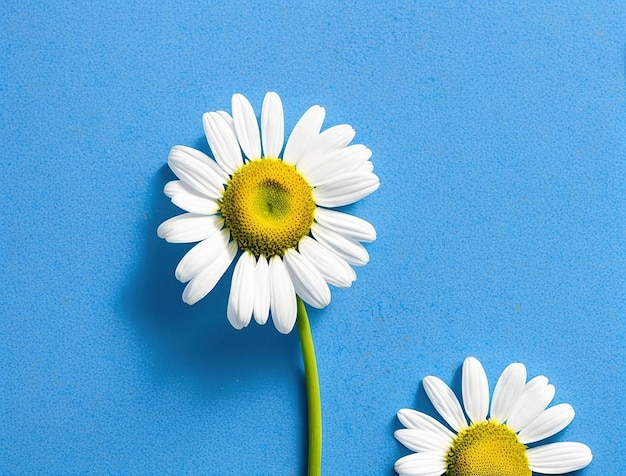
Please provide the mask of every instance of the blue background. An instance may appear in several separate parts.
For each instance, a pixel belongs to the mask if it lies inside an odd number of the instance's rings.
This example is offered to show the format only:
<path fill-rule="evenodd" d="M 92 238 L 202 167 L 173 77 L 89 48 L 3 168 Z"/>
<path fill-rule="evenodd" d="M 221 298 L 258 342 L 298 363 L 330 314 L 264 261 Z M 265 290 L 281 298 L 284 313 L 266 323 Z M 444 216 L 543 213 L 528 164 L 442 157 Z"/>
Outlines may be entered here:
<path fill-rule="evenodd" d="M 530 376 L 545 374 L 557 388 L 555 402 L 571 402 L 578 415 L 555 440 L 586 442 L 596 457 L 582 475 L 624 474 L 625 310 L 625 113 L 624 74 L 625 6 L 623 2 L 460 2 L 168 2 L 39 2 L 5 1 L 0 21 L 0 135 L 2 235 L 0 241 L 0 467 L 2 474 L 130 474 L 303 475 L 306 463 L 306 400 L 297 333 L 282 336 L 270 325 L 234 331 L 225 318 L 230 272 L 208 298 L 191 307 L 181 303 L 182 286 L 172 274 L 188 245 L 169 245 L 156 237 L 158 223 L 181 212 L 161 193 L 172 174 L 165 164 L 170 147 L 179 143 L 208 151 L 200 120 L 204 111 L 230 108 L 230 95 L 244 92 L 258 112 L 266 90 L 277 91 L 283 99 L 287 132 L 311 104 L 327 107 L 325 127 L 347 122 L 357 129 L 356 142 L 370 146 L 381 189 L 347 210 L 374 223 L 379 239 L 368 247 L 372 259 L 350 289 L 334 289 L 329 308 L 310 312 L 317 353 L 324 413 L 324 474 L 391 475 L 394 460 L 409 452 L 393 439 L 397 410 L 406 406 L 432 412 L 419 381 L 431 373 L 459 388 L 459 368 L 465 356 L 474 355 L 484 363 L 491 385 L 509 362 L 526 362 Z"/>

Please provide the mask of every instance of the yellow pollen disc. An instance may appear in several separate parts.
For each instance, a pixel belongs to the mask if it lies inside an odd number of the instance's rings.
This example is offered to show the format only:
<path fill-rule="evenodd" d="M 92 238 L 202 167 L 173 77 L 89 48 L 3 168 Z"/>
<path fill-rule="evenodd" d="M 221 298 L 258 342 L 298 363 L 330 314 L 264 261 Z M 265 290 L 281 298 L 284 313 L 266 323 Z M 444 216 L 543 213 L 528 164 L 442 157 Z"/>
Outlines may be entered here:
<path fill-rule="evenodd" d="M 508 427 L 493 420 L 473 424 L 468 428 L 458 433 L 451 446 L 446 457 L 447 469 L 446 476 L 531 476 L 531 472 L 526 454 L 526 447 L 520 443 L 515 432 Z"/>
<path fill-rule="evenodd" d="M 227 185 L 220 204 L 220 210 L 226 226 L 230 231 L 233 238 L 241 249 L 250 251 L 257 257 L 262 254 L 269 258 L 275 255 L 282 256 L 287 249 L 296 247 L 301 238 L 308 234 L 312 225 L 316 206 L 312 194 L 312 189 L 305 179 L 293 166 L 275 158 L 264 158 L 246 163 L 233 174 Z"/>

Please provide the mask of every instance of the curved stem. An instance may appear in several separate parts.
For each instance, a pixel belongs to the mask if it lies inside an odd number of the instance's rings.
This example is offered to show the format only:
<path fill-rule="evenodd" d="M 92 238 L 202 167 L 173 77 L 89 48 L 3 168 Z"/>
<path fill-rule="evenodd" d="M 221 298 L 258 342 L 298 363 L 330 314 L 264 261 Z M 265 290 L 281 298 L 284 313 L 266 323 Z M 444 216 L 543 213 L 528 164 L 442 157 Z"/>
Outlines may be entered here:
<path fill-rule="evenodd" d="M 318 375 L 313 342 L 308 317 L 303 301 L 297 296 L 297 324 L 301 345 L 304 364 L 308 407 L 308 433 L 309 437 L 308 466 L 308 476 L 321 476 L 322 439 L 322 426 L 321 403 Z"/>

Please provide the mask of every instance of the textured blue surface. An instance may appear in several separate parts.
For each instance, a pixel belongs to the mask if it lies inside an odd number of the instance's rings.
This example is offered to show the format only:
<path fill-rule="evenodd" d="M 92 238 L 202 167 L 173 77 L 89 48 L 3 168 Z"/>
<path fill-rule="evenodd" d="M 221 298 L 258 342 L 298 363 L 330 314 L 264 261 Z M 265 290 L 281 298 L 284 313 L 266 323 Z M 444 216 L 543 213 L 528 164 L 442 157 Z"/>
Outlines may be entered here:
<path fill-rule="evenodd" d="M 624 474 L 625 312 L 625 201 L 624 2 L 606 2 L 458 2 L 250 2 L 43 2 L 5 1 L 0 21 L 0 168 L 3 232 L 0 241 L 0 464 L 1 474 L 131 474 L 303 475 L 306 461 L 305 393 L 297 335 L 280 336 L 271 325 L 235 332 L 224 317 L 229 283 L 225 277 L 209 297 L 191 308 L 180 301 L 183 286 L 174 279 L 173 270 L 188 245 L 168 245 L 155 237 L 157 224 L 179 212 L 161 192 L 172 175 L 165 164 L 169 149 L 177 143 L 207 150 L 200 117 L 206 110 L 229 109 L 231 93 L 245 93 L 258 110 L 266 90 L 278 91 L 284 102 L 287 131 L 312 103 L 327 107 L 326 126 L 349 122 L 357 131 L 356 141 L 370 146 L 381 186 L 378 192 L 348 209 L 376 225 L 379 240 L 367 247 L 372 257 L 351 289 L 334 291 L 330 307 L 310 313 L 318 360 L 324 412 L 324 474 L 391 475 L 394 461 L 408 452 L 392 438 L 398 408 L 415 407 L 429 411 L 420 382 L 426 374 L 438 375 L 458 388 L 458 368 L 466 356 L 475 355 L 484 363 L 492 385 L 503 368 L 512 361 L 526 362 L 530 375 L 546 374 L 557 388 L 555 402 L 571 402 L 578 416 L 557 439 L 587 442 L 596 457 L 584 476 Z"/>

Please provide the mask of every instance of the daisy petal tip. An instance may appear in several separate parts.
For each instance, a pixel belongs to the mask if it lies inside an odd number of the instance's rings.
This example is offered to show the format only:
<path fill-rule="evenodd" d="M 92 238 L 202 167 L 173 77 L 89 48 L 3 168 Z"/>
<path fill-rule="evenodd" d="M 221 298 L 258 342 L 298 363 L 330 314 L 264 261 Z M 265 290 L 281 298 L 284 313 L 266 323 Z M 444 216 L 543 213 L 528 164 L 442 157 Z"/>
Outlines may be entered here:
<path fill-rule="evenodd" d="M 446 466 L 444 457 L 436 452 L 425 452 L 421 453 L 416 453 L 405 456 L 397 460 L 394 465 L 394 470 L 401 476 L 439 476 L 445 473 Z"/>
<path fill-rule="evenodd" d="M 167 197 L 171 199 L 177 191 L 179 182 L 178 180 L 175 180 L 167 182 L 163 188 L 163 192 Z"/>
<path fill-rule="evenodd" d="M 269 313 L 265 314 L 263 314 L 255 313 L 254 316 L 255 322 L 260 325 L 264 325 L 266 324 L 269 317 Z"/>
<path fill-rule="evenodd" d="M 274 320 L 274 324 L 276 329 L 282 334 L 286 335 L 290 333 L 292 331 L 295 324 L 295 317 L 292 322 L 292 320 L 284 321 L 286 322 L 278 321 Z"/>
<path fill-rule="evenodd" d="M 180 264 L 176 269 L 174 275 L 175 273 L 175 277 L 179 282 L 184 283 L 185 283 L 190 279 L 184 279 L 186 278 L 186 274 L 185 270 L 180 267 Z"/>
<path fill-rule="evenodd" d="M 166 238 L 165 237 L 163 229 L 161 224 L 157 229 L 157 236 L 162 239 Z"/>
<path fill-rule="evenodd" d="M 184 293 L 183 291 L 182 299 L 184 303 L 189 305 L 193 305 L 199 301 L 203 296 L 202 296 L 198 294 L 193 294 L 187 291 L 188 287 L 186 287 Z"/>
<path fill-rule="evenodd" d="M 513 374 L 521 378 L 523 375 L 523 379 L 525 380 L 527 376 L 527 372 L 526 368 L 524 364 L 520 362 L 514 362 L 507 366 L 508 367 L 504 370 L 507 370 Z"/>
<path fill-rule="evenodd" d="M 292 314 L 294 315 L 284 316 L 280 319 L 275 319 L 273 316 L 274 323 L 276 328 L 280 333 L 285 334 L 289 334 L 293 329 L 295 325 L 296 321 L 296 311 Z"/>
<path fill-rule="evenodd" d="M 230 323 L 235 330 L 241 330 L 245 328 L 249 324 L 249 320 L 247 320 L 241 316 L 233 312 L 227 312 L 227 318 Z"/>
<path fill-rule="evenodd" d="M 168 155 L 168 160 L 172 157 L 184 151 L 184 146 L 178 145 L 174 145 L 170 150 L 169 154 Z"/>
<path fill-rule="evenodd" d="M 293 283 L 290 277 L 286 266 L 282 259 L 278 256 L 274 256 L 269 261 L 269 274 L 270 306 L 272 319 L 277 330 L 281 333 L 286 334 L 290 333 L 296 323 L 297 307 L 296 296 Z"/>
<path fill-rule="evenodd" d="M 403 409 L 405 408 L 398 410 L 396 413 L 397 418 L 400 420 L 404 414 L 406 410 L 407 409 Z"/>
<path fill-rule="evenodd" d="M 234 329 L 238 331 L 242 330 L 245 326 L 236 320 L 232 318 L 228 318 L 228 320 L 231 325 Z"/>

